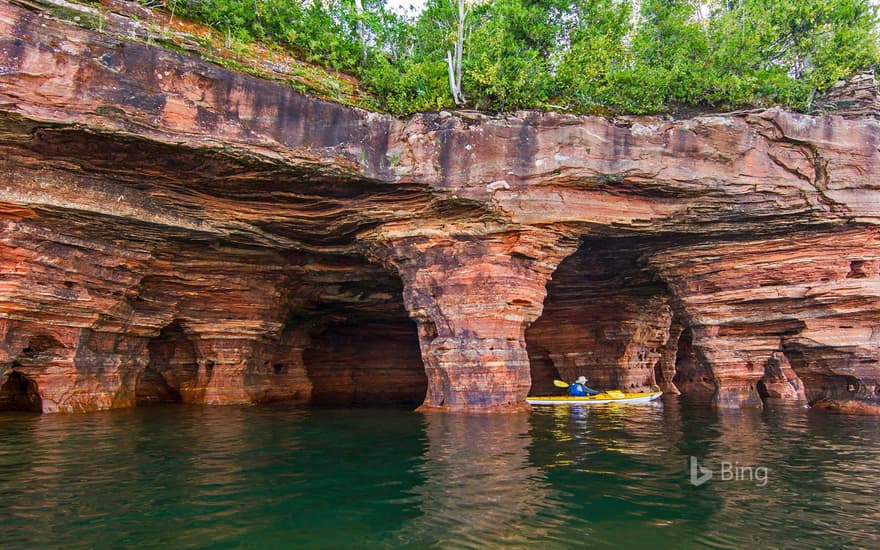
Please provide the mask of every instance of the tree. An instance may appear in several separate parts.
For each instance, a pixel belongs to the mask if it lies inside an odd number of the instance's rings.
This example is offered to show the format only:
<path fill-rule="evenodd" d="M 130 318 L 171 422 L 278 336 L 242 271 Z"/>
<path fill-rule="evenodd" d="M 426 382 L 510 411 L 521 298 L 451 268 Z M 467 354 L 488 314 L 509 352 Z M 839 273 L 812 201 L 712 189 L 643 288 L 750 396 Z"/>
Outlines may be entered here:
<path fill-rule="evenodd" d="M 554 64 L 560 44 L 561 30 L 567 15 L 568 0 L 493 0 L 474 8 L 475 25 L 469 43 L 469 55 L 465 63 L 467 70 L 464 79 L 464 87 L 477 107 L 489 110 L 506 110 L 544 107 L 552 95 L 555 87 L 556 68 Z"/>
<path fill-rule="evenodd" d="M 457 9 L 454 24 L 456 31 L 456 37 L 454 41 L 454 55 L 452 50 L 447 49 L 446 54 L 450 88 L 455 104 L 460 105 L 464 104 L 466 100 L 462 92 L 462 62 L 465 37 L 465 27 L 467 23 L 467 17 L 469 13 L 465 0 L 457 0 Z"/>
<path fill-rule="evenodd" d="M 622 90 L 621 83 L 615 80 L 621 72 L 625 71 L 632 65 L 632 57 L 627 41 L 632 31 L 633 7 L 629 0 L 577 0 L 572 5 L 572 15 L 565 31 L 565 47 L 560 50 L 556 78 L 558 101 L 570 108 L 605 113 L 609 107 L 620 107 L 625 102 L 620 94 Z"/>
<path fill-rule="evenodd" d="M 177 15 L 198 19 L 222 31 L 229 41 L 263 40 L 277 43 L 309 61 L 358 76 L 369 107 L 401 114 L 467 104 L 492 112 L 528 108 L 557 108 L 602 114 L 667 112 L 681 108 L 722 109 L 775 104 L 806 111 L 814 94 L 823 92 L 837 80 L 878 65 L 878 14 L 873 0 L 427 0 L 426 9 L 416 17 L 400 17 L 386 8 L 385 0 L 167 0 Z"/>
<path fill-rule="evenodd" d="M 362 47 L 362 51 L 363 61 L 366 62 L 368 54 L 368 46 L 366 28 L 364 21 L 364 10 L 362 0 L 354 0 L 355 10 L 357 20 L 356 22 L 358 38 Z"/>

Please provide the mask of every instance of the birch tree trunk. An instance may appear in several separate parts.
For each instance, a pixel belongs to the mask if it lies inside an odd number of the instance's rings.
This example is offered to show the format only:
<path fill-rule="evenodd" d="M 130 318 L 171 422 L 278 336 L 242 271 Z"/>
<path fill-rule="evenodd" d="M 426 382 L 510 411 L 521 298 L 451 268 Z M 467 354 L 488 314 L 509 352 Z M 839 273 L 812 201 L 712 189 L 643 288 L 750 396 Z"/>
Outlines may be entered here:
<path fill-rule="evenodd" d="M 461 90 L 462 74 L 462 63 L 465 25 L 466 19 L 468 12 L 465 4 L 465 0 L 457 0 L 457 16 L 456 21 L 457 31 L 457 35 L 454 47 L 454 53 L 447 49 L 447 60 L 450 88 L 454 102 L 458 105 L 464 104 L 466 100 Z"/>
<path fill-rule="evenodd" d="M 357 17 L 357 34 L 362 47 L 362 58 L 365 63 L 367 60 L 368 49 L 367 51 L 366 31 L 364 21 L 364 10 L 362 0 L 354 0 L 355 9 Z"/>

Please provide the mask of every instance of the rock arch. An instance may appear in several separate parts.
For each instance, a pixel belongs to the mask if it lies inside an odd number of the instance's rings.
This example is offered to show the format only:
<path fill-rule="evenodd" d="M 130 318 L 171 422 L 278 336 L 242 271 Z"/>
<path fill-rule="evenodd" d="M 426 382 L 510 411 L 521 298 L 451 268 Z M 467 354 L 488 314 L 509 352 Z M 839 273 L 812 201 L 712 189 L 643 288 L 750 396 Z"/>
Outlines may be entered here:
<path fill-rule="evenodd" d="M 673 383 L 678 336 L 683 330 L 677 320 L 678 330 L 673 330 L 672 294 L 642 257 L 650 250 L 637 240 L 622 238 L 590 238 L 583 241 L 576 252 L 561 262 L 548 283 L 543 313 L 526 331 L 533 383 L 531 395 L 553 390 L 551 376 L 570 381 L 581 375 L 587 376 L 592 387 L 630 391 L 657 391 L 661 386 L 675 394 Z"/>

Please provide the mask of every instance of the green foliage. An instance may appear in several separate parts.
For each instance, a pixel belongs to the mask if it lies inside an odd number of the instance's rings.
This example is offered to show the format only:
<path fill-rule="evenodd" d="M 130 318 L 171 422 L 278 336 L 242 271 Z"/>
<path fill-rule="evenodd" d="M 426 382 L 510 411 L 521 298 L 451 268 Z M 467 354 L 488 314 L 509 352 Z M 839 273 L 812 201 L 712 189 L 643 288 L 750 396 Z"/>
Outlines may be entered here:
<path fill-rule="evenodd" d="M 477 107 L 489 110 L 509 110 L 532 107 L 546 103 L 552 84 L 552 74 L 548 65 L 548 57 L 554 46 L 553 26 L 547 24 L 544 18 L 551 17 L 548 6 L 539 2 L 530 2 L 518 0 L 508 0 L 487 5 L 480 15 L 480 23 L 472 34 L 465 47 L 466 53 L 464 85 L 466 97 L 473 98 Z"/>
<path fill-rule="evenodd" d="M 446 64 L 440 60 L 433 61 L 427 60 L 396 65 L 386 57 L 379 55 L 363 74 L 363 83 L 376 93 L 378 100 L 377 106 L 389 112 L 403 114 L 422 111 L 433 111 L 453 107 L 453 101 L 448 89 Z"/>
<path fill-rule="evenodd" d="M 299 52 L 306 60 L 323 64 L 335 69 L 356 72 L 361 61 L 361 49 L 355 29 L 357 17 L 352 3 L 343 1 L 322 2 L 318 0 L 301 2 L 294 0 L 176 0 L 168 6 L 173 5 L 176 14 L 204 22 L 222 32 L 230 41 L 234 39 L 246 42 L 256 40 L 273 41 Z"/>
<path fill-rule="evenodd" d="M 470 4 L 463 51 L 463 92 L 471 107 L 494 111 L 548 107 L 601 114 L 670 112 L 680 108 L 717 109 L 776 104 L 806 110 L 812 97 L 838 80 L 878 65 L 878 18 L 871 0 L 642 0 L 637 14 L 632 0 L 490 0 Z M 375 95 L 374 108 L 399 114 L 453 107 L 445 56 L 457 37 L 455 0 L 429 0 L 422 14 L 406 18 L 387 11 L 383 0 L 362 0 L 362 11 L 353 0 L 166 0 L 166 7 L 181 15 L 207 23 L 223 34 L 229 42 L 258 40 L 278 43 L 308 60 L 359 76 L 362 86 Z"/>
<path fill-rule="evenodd" d="M 631 112 L 640 101 L 637 97 L 628 97 L 627 91 L 639 83 L 629 81 L 639 76 L 628 71 L 632 65 L 631 51 L 624 42 L 632 30 L 632 5 L 628 2 L 615 2 L 611 0 L 581 0 L 573 5 L 574 15 L 568 29 L 569 47 L 559 53 L 558 68 L 556 78 L 558 101 L 571 107 L 589 111 L 602 112 L 611 106 Z"/>

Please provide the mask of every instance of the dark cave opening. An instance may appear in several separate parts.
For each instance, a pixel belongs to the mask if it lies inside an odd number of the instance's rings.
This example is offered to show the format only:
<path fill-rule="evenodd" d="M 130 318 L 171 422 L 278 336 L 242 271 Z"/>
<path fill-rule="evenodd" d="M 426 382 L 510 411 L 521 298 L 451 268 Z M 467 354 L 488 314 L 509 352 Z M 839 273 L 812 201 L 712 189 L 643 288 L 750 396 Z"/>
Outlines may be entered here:
<path fill-rule="evenodd" d="M 685 328 L 679 337 L 675 355 L 675 373 L 671 381 L 679 391 L 684 395 L 702 400 L 708 400 L 712 398 L 716 390 L 714 380 L 705 363 L 699 356 L 693 344 L 693 331 L 689 328 Z"/>
<path fill-rule="evenodd" d="M 44 334 L 38 334 L 33 336 L 28 340 L 27 344 L 22 350 L 20 359 L 33 359 L 38 355 L 65 348 L 57 339 L 50 335 Z"/>
<path fill-rule="evenodd" d="M 531 395 L 553 395 L 559 391 L 554 384 L 554 381 L 562 378 L 561 374 L 550 357 L 550 353 L 547 349 L 535 344 L 529 344 L 528 349 L 532 384 L 530 392 Z"/>
<path fill-rule="evenodd" d="M 311 338 L 311 345 L 304 350 L 303 359 L 309 379 L 313 386 L 311 404 L 319 406 L 396 406 L 413 408 L 421 404 L 425 397 L 427 382 L 415 323 L 406 317 L 398 319 L 373 319 L 357 323 L 343 322 L 329 324 Z"/>
<path fill-rule="evenodd" d="M 761 399 L 767 399 L 770 395 L 766 384 L 763 379 L 756 382 L 756 390 L 758 394 Z"/>
<path fill-rule="evenodd" d="M 12 371 L 6 375 L 0 386 L 0 411 L 13 411 L 42 412 L 42 400 L 38 392 L 35 382 L 21 373 L 16 371 Z"/>
<path fill-rule="evenodd" d="M 135 393 L 135 401 L 138 406 L 158 403 L 180 403 L 184 401 L 184 393 L 195 386 L 198 376 L 198 353 L 195 344 L 180 322 L 176 321 L 166 326 L 148 345 L 149 357 L 149 364 L 138 377 Z"/>
<path fill-rule="evenodd" d="M 138 406 L 163 403 L 182 403 L 183 399 L 179 391 L 171 386 L 161 372 L 151 367 L 147 367 L 138 378 L 136 386 L 135 401 Z"/>
<path fill-rule="evenodd" d="M 784 356 L 804 387 L 804 397 L 811 406 L 824 401 L 842 401 L 856 399 L 872 402 L 879 402 L 880 381 L 869 372 L 876 362 L 861 358 L 845 349 L 831 351 L 826 348 L 813 348 L 788 342 L 784 346 Z"/>
<path fill-rule="evenodd" d="M 673 379 L 683 380 L 677 366 L 681 361 L 686 370 L 698 362 L 691 348 L 692 336 L 681 316 L 676 315 L 672 293 L 644 258 L 654 249 L 642 239 L 586 239 L 576 252 L 560 263 L 547 286 L 547 294 L 542 315 L 525 331 L 532 376 L 531 395 L 552 395 L 564 392 L 552 384 L 555 378 L 570 382 L 582 375 L 587 377 L 589 386 L 600 390 L 617 389 L 627 392 L 663 390 L 668 393 L 679 394 Z"/>

